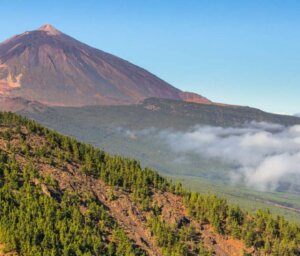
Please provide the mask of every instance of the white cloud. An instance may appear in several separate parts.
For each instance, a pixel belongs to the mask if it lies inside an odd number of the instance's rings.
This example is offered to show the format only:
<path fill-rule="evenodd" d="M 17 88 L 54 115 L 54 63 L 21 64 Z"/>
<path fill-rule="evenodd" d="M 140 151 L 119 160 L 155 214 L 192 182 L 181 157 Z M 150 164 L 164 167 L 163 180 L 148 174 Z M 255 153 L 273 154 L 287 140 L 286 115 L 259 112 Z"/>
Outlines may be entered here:
<path fill-rule="evenodd" d="M 172 129 L 159 130 L 155 128 L 151 128 L 138 131 L 133 131 L 123 130 L 122 133 L 129 138 L 150 135 L 155 140 L 165 144 L 182 159 L 187 162 L 188 154 L 196 154 L 202 157 L 221 160 L 228 165 L 233 166 L 228 178 L 235 182 L 241 182 L 252 187 L 263 190 L 276 190 L 280 185 L 282 181 L 289 180 L 294 186 L 300 183 L 300 125 L 285 127 L 281 125 L 262 122 L 253 122 L 245 123 L 242 127 L 230 127 L 196 126 L 185 132 Z"/>
<path fill-rule="evenodd" d="M 231 173 L 231 179 L 236 182 L 243 182 L 250 186 L 265 190 L 274 190 L 278 188 L 281 181 L 292 175 L 300 176 L 300 126 L 285 127 L 275 124 L 250 122 L 241 128 L 228 128 L 205 126 L 197 126 L 187 132 L 174 131 L 166 130 L 159 133 L 159 138 L 167 143 L 174 152 L 182 154 L 191 153 L 198 154 L 210 158 L 219 159 L 235 167 Z"/>

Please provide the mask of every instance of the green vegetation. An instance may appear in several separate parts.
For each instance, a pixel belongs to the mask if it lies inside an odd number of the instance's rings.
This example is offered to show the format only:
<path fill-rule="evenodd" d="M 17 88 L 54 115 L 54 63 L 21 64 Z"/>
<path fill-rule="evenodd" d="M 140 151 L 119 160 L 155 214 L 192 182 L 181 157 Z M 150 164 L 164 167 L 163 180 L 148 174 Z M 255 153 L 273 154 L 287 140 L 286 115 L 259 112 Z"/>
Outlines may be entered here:
<path fill-rule="evenodd" d="M 9 145 L 12 155 L 0 150 L 0 241 L 5 243 L 7 251 L 14 251 L 22 255 L 87 255 L 143 255 L 144 253 L 134 246 L 121 229 L 115 224 L 108 211 L 94 197 L 90 196 L 83 202 L 79 195 L 66 193 L 58 200 L 43 193 L 40 184 L 47 184 L 54 194 L 59 193 L 57 186 L 53 180 L 41 177 L 30 163 L 34 158 L 44 156 L 52 159 L 52 150 L 41 147 L 31 155 L 28 145 L 22 145 L 23 152 L 27 157 L 29 164 L 22 168 L 14 157 L 16 149 Z M 53 144 L 53 152 L 66 160 L 70 160 L 70 152 L 62 153 L 61 148 L 73 147 L 72 156 L 78 158 L 77 149 L 84 150 L 84 145 L 79 144 L 74 141 L 43 128 L 28 120 L 23 120 L 12 114 L 1 114 L 1 125 L 12 126 L 0 136 L 8 140 L 12 138 L 14 133 L 20 133 L 20 125 L 26 125 L 29 131 L 45 135 Z M 83 203 L 86 209 L 83 214 L 79 209 Z M 87 156 L 85 165 L 89 164 Z M 113 236 L 109 241 L 108 235 Z M 12 129 L 16 125 L 16 129 Z"/>
<path fill-rule="evenodd" d="M 260 192 L 241 185 L 235 188 L 228 179 L 231 169 L 223 163 L 195 155 L 190 155 L 183 160 L 166 145 L 157 139 L 153 139 L 153 134 L 143 133 L 134 137 L 126 136 L 126 131 L 146 131 L 153 127 L 162 130 L 172 128 L 179 131 L 185 131 L 196 124 L 225 126 L 240 125 L 253 120 L 271 122 L 287 125 L 299 124 L 299 118 L 269 114 L 256 109 L 246 108 L 228 108 L 152 98 L 146 100 L 144 104 L 125 106 L 97 106 L 76 108 L 72 107 L 62 107 L 50 108 L 44 112 L 22 113 L 47 126 L 61 132 L 75 137 L 80 140 L 101 148 L 108 152 L 140 160 L 142 166 L 147 166 L 159 170 L 160 174 L 181 180 L 186 186 L 197 192 L 211 191 L 225 197 L 231 202 L 238 203 L 243 209 L 255 212 L 258 208 L 267 207 L 274 214 L 284 215 L 288 220 L 300 222 L 300 214 L 291 208 L 300 209 L 299 193 L 292 191 L 283 191 L 272 193 Z M 150 110 L 146 106 L 156 106 L 155 110 Z M 291 209 L 280 207 L 287 206 Z M 295 178 L 294 182 L 298 182 Z"/>
<path fill-rule="evenodd" d="M 168 256 L 185 256 L 190 255 L 187 244 L 189 244 L 191 251 L 198 255 L 204 256 L 208 256 L 213 255 L 213 252 L 209 251 L 203 246 L 202 241 L 198 241 L 194 229 L 191 225 L 187 227 L 183 226 L 177 229 L 169 225 L 160 219 L 158 215 L 148 221 L 150 227 L 153 234 L 156 238 L 157 243 L 163 250 L 163 255 Z"/>
<path fill-rule="evenodd" d="M 203 222 L 211 223 L 219 234 L 226 235 L 231 235 L 238 239 L 242 239 L 247 247 L 253 247 L 258 251 L 274 255 L 299 255 L 300 231 L 300 227 L 295 224 L 291 224 L 281 217 L 274 218 L 268 211 L 258 210 L 254 215 L 244 212 L 239 207 L 228 205 L 225 199 L 220 199 L 213 195 L 203 195 L 193 192 L 185 195 L 185 203 L 191 215 Z"/>
<path fill-rule="evenodd" d="M 67 194 L 63 195 L 60 203 L 56 200 L 43 194 L 40 186 L 34 186 L 31 181 L 36 178 L 41 182 L 45 182 L 30 165 L 21 171 L 16 160 L 0 151 L 1 164 L 0 171 L 0 241 L 4 242 L 8 247 L 5 249 L 15 251 L 22 255 L 123 255 L 142 255 L 142 252 L 135 248 L 126 236 L 123 231 L 118 228 L 111 218 L 108 211 L 91 197 L 85 202 L 87 211 L 83 214 L 80 210 L 80 198 L 75 194 L 71 195 Z M 116 238 L 111 241 L 107 241 L 108 231 L 112 231 Z"/>
<path fill-rule="evenodd" d="M 300 204 L 299 195 L 287 192 L 263 192 L 258 192 L 250 189 L 244 186 L 234 186 L 231 184 L 225 184 L 221 182 L 216 182 L 213 184 L 208 180 L 199 177 L 193 176 L 175 175 L 177 176 L 171 176 L 174 181 L 180 182 L 185 186 L 183 187 L 188 187 L 191 191 L 195 191 L 201 193 L 213 193 L 221 197 L 225 197 L 228 201 L 230 203 L 239 205 L 242 209 L 255 213 L 260 208 L 267 209 L 274 215 L 279 215 L 284 216 L 288 220 L 300 224 L 300 212 L 291 209 L 283 208 L 285 206 L 300 209 Z"/>
<path fill-rule="evenodd" d="M 63 164 L 76 162 L 80 167 L 81 172 L 96 179 L 100 179 L 110 186 L 117 187 L 131 194 L 144 211 L 153 212 L 155 216 L 148 220 L 148 224 L 156 240 L 157 244 L 165 255 L 179 256 L 191 253 L 201 255 L 209 255 L 200 242 L 195 240 L 193 228 L 189 226 L 175 227 L 164 222 L 161 217 L 159 209 L 151 204 L 153 189 L 182 196 L 190 217 L 202 224 L 208 223 L 212 225 L 219 234 L 226 236 L 230 235 L 244 241 L 247 247 L 252 247 L 257 252 L 272 255 L 300 255 L 300 227 L 295 224 L 291 224 L 281 217 L 274 218 L 269 212 L 260 210 L 255 215 L 243 211 L 238 207 L 229 205 L 225 199 L 221 199 L 215 196 L 184 191 L 180 184 L 174 184 L 149 168 L 142 168 L 138 161 L 110 155 L 89 145 L 84 144 L 43 127 L 34 122 L 10 113 L 0 113 L 0 125 L 7 129 L 1 133 L 1 138 L 7 142 L 7 152 L 1 151 L 0 182 L 0 239 L 12 250 L 24 255 L 143 255 L 142 251 L 135 247 L 120 228 L 115 224 L 108 211 L 92 195 L 84 198 L 77 194 L 65 194 L 61 195 L 56 183 L 49 177 L 40 177 L 37 171 L 31 163 L 36 159 L 42 159 L 53 165 Z M 25 141 L 27 134 L 35 134 L 47 140 L 47 145 L 41 144 L 38 148 L 32 149 Z M 54 196 L 50 197 L 42 193 L 42 184 L 47 184 Z M 15 156 L 21 153 L 27 160 L 27 165 L 22 167 Z M 17 134 L 23 138 L 18 143 L 20 147 L 15 147 L 14 139 Z M 84 206 L 87 211 L 81 211 L 79 206 Z M 23 132 L 23 127 L 26 127 L 27 133 Z"/>

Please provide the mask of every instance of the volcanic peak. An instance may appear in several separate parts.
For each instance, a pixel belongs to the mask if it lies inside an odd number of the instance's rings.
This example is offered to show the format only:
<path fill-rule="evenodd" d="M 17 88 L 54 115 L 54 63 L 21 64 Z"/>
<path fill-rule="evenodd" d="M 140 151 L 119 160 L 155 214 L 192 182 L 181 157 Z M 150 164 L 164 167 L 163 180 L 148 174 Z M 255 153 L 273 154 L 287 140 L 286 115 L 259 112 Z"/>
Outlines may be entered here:
<path fill-rule="evenodd" d="M 37 30 L 39 31 L 43 31 L 51 35 L 56 35 L 63 34 L 53 26 L 50 24 L 46 24 L 42 26 Z"/>

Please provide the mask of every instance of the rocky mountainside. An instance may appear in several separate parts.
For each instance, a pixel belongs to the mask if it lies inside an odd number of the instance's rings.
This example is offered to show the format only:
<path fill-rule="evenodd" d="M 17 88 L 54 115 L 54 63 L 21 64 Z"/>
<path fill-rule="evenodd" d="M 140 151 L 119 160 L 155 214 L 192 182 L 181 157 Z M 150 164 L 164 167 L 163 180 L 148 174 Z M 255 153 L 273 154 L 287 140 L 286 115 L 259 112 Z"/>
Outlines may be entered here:
<path fill-rule="evenodd" d="M 260 211 L 253 215 L 242 211 L 238 207 L 229 205 L 225 200 L 209 195 L 203 195 L 185 191 L 179 183 L 175 185 L 148 168 L 143 169 L 137 161 L 111 155 L 45 128 L 32 121 L 10 113 L 0 113 L 0 254 L 5 255 L 148 255 L 171 255 L 175 256 L 194 255 L 267 255 L 300 255 L 300 227 L 289 223 L 281 217 L 274 219 L 268 212 Z"/>
<path fill-rule="evenodd" d="M 122 59 L 84 44 L 61 32 L 50 25 L 45 25 L 37 30 L 27 32 L 13 37 L 0 44 L 0 96 L 21 97 L 27 100 L 39 101 L 44 104 L 66 106 L 131 104 L 136 103 L 146 98 L 153 97 L 165 98 L 211 104 L 209 100 L 199 95 L 193 93 L 183 92 L 145 70 Z"/>

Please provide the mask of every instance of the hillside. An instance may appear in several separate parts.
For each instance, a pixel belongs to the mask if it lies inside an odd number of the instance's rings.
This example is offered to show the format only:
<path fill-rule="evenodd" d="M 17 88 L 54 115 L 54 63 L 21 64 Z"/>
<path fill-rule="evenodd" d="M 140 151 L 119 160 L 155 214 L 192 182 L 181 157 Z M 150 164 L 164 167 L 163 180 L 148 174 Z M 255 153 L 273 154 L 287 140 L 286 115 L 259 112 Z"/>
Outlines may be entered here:
<path fill-rule="evenodd" d="M 211 104 L 209 100 L 194 93 L 183 92 L 147 71 L 120 58 L 89 46 L 76 40 L 48 24 L 36 30 L 24 32 L 5 41 L 0 44 L 0 95 L 8 97 L 21 97 L 27 100 L 38 101 L 45 104 L 63 106 L 104 105 L 115 105 L 136 103 L 146 98 L 153 97 L 166 98 Z"/>
<path fill-rule="evenodd" d="M 281 217 L 274 218 L 267 212 L 260 210 L 254 215 L 241 211 L 238 207 L 229 205 L 226 201 L 211 195 L 203 195 L 184 191 L 181 185 L 172 183 L 148 168 L 142 169 L 137 161 L 110 155 L 91 146 L 83 144 L 41 126 L 34 122 L 9 113 L 0 113 L 0 155 L 1 159 L 0 174 L 0 240 L 4 251 L 26 255 L 50 254 L 55 255 L 213 255 L 241 255 L 244 251 L 249 254 L 288 255 L 300 255 L 300 227 L 287 222 Z"/>
<path fill-rule="evenodd" d="M 280 191 L 268 193 L 254 190 L 244 185 L 234 186 L 230 179 L 231 166 L 216 159 L 212 159 L 196 154 L 190 154 L 181 161 L 182 154 L 174 152 L 165 141 L 166 135 L 174 133 L 185 133 L 199 126 L 226 127 L 236 129 L 246 127 L 253 122 L 260 122 L 280 124 L 286 126 L 296 125 L 300 123 L 300 119 L 296 117 L 272 114 L 248 107 L 207 105 L 190 103 L 164 99 L 150 98 L 140 104 L 123 106 L 95 106 L 75 108 L 71 107 L 54 107 L 43 109 L 39 108 L 35 111 L 26 111 L 26 107 L 20 113 L 36 120 L 46 126 L 54 129 L 64 134 L 70 135 L 80 140 L 102 148 L 111 153 L 131 157 L 141 161 L 142 166 L 149 166 L 156 169 L 162 174 L 178 179 L 194 190 L 205 192 L 209 191 L 216 192 L 217 187 L 220 194 L 250 210 L 265 207 L 278 214 L 284 215 L 288 218 L 296 221 L 300 220 L 299 210 L 300 206 L 298 193 L 299 189 L 299 180 L 293 177 L 293 188 L 289 188 L 290 179 L 282 186 Z M 160 137 L 163 132 L 164 136 Z"/>

